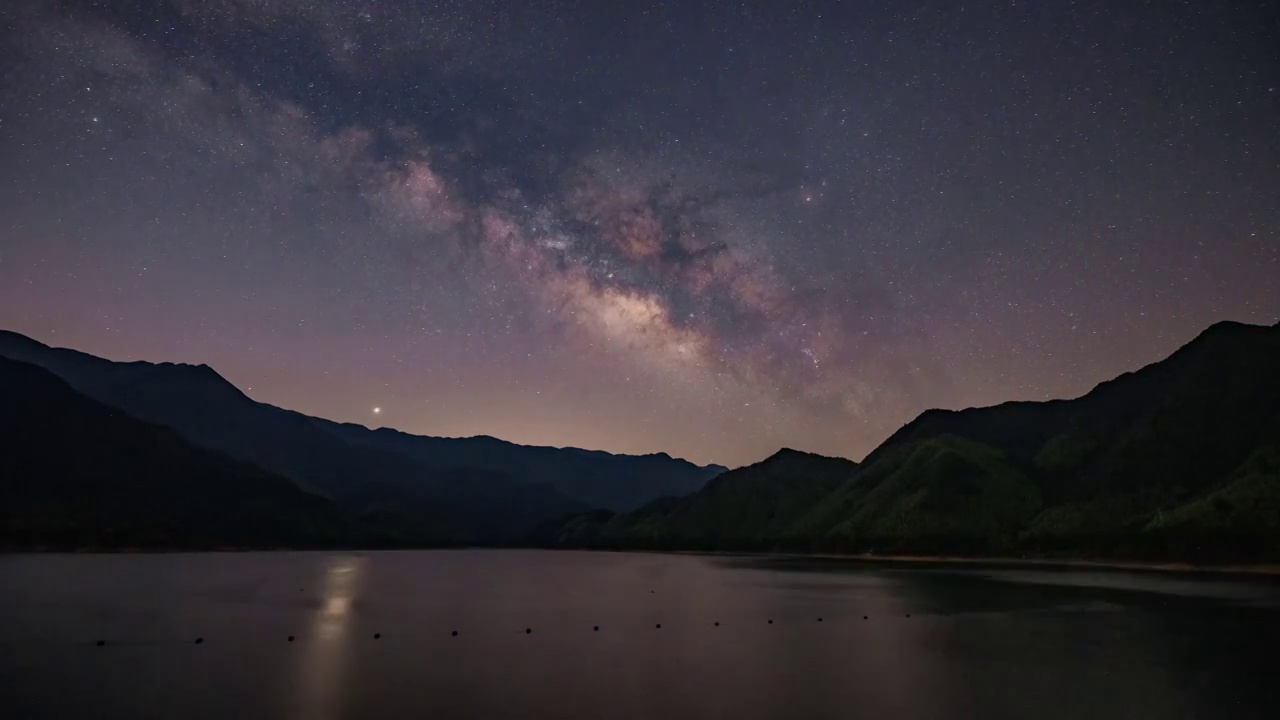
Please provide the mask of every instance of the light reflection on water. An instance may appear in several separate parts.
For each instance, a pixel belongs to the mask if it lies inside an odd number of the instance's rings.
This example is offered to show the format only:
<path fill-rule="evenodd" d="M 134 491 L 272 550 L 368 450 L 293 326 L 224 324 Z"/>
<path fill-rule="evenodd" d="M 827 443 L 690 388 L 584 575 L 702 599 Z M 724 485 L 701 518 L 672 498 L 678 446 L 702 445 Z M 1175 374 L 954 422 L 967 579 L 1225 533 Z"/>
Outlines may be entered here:
<path fill-rule="evenodd" d="M 366 558 L 361 556 L 336 556 L 328 560 L 323 572 L 320 604 L 312 619 L 311 630 L 306 637 L 306 648 L 299 663 L 298 706 L 296 717 L 300 720 L 328 720 L 340 717 L 341 699 L 339 694 L 344 682 L 344 673 L 352 632 L 352 608 L 360 589 Z"/>
<path fill-rule="evenodd" d="M 1196 598 L 1216 599 L 1267 605 L 1276 604 L 1280 599 L 1274 587 L 1259 584 L 1255 581 L 1227 577 L 1185 574 L 1179 575 L 1116 571 L 1043 571 L 1020 570 L 986 572 L 985 577 L 994 580 L 1009 582 L 1145 592 Z"/>
<path fill-rule="evenodd" d="M 911 568 L 843 562 L 787 562 L 663 555 L 507 551 L 361 552 L 357 553 L 263 553 L 145 556 L 0 556 L 0 705 L 6 717 L 51 718 L 313 719 L 426 717 L 543 718 L 645 717 L 665 720 L 876 717 L 937 718 L 1271 717 L 1280 702 L 1280 686 L 1260 676 L 1280 644 L 1278 613 L 1253 601 L 1280 594 L 1278 581 L 1071 571 Z"/>

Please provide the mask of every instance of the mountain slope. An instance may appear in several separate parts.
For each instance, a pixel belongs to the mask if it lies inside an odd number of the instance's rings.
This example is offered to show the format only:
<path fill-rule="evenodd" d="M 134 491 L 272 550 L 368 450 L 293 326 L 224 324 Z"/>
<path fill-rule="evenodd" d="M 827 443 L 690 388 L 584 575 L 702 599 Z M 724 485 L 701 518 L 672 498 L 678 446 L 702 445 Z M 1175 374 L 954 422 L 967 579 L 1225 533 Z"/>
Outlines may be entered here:
<path fill-rule="evenodd" d="M 881 455 L 874 465 L 866 465 L 819 502 L 796 524 L 791 543 L 804 548 L 807 538 L 819 536 L 818 548 L 837 549 L 862 546 L 884 552 L 904 551 L 966 553 L 1007 551 L 1016 544 L 1018 531 L 1042 509 L 1042 498 L 1038 486 L 1009 462 L 1000 449 L 945 435 L 911 443 Z"/>
<path fill-rule="evenodd" d="M 1256 326 L 1227 322 L 1216 324 L 1164 360 L 1098 385 L 1081 398 L 1043 402 L 1019 402 L 959 411 L 930 410 L 902 428 L 868 456 L 867 461 L 902 443 L 946 434 L 1001 448 L 1015 464 L 1033 468 L 1050 477 L 1068 476 L 1081 465 L 1105 461 L 1108 474 L 1137 469 L 1134 482 L 1182 466 L 1185 461 L 1210 464 L 1199 469 L 1218 473 L 1233 466 L 1231 459 L 1250 448 L 1266 422 L 1276 413 L 1280 386 L 1274 363 L 1280 348 L 1280 326 Z M 1117 456 L 1120 446 L 1136 448 L 1152 442 L 1175 454 L 1158 453 L 1159 457 Z M 1071 481 L 1054 488 L 1056 496 L 1091 495 L 1100 489 L 1096 485 Z"/>
<path fill-rule="evenodd" d="M 191 445 L 171 430 L 135 419 L 82 395 L 48 371 L 30 364 L 0 359 L 0 547 L 110 548 L 123 547 L 202 548 L 216 547 L 319 546 L 352 541 L 353 527 L 330 501 L 300 489 L 290 481 L 224 455 Z"/>
<path fill-rule="evenodd" d="M 640 547 L 658 549 L 729 549 L 744 550 L 767 549 L 776 537 L 787 534 L 799 516 L 849 476 L 857 464 L 841 458 L 832 458 L 784 449 L 762 462 L 726 472 L 712 480 L 702 490 L 682 498 L 664 498 L 632 512 L 617 515 L 595 514 L 546 530 L 542 540 L 558 544 L 596 546 Z"/>
<path fill-rule="evenodd" d="M 1143 530 L 1174 552 L 1247 559 L 1280 558 L 1280 492 L 1277 487 L 1280 470 L 1280 423 L 1276 423 L 1266 441 L 1225 480 L 1201 497 L 1166 512 L 1159 512 Z"/>
<path fill-rule="evenodd" d="M 1225 525 L 1217 527 L 1222 541 L 1213 541 L 1200 530 L 1196 540 L 1178 535 L 1191 532 L 1191 525 L 1178 523 L 1232 483 L 1236 473 L 1264 445 L 1280 411 L 1280 328 L 1218 323 L 1164 360 L 1102 384 L 1078 399 L 1037 403 L 1012 403 L 964 411 L 927 411 L 872 452 L 848 481 L 815 509 L 803 537 L 822 548 L 913 552 L 1073 554 L 1142 557 L 1204 557 L 1244 553 L 1230 548 Z M 973 501 L 929 506 L 915 488 L 927 482 L 958 496 L 973 482 L 983 487 Z M 904 470 L 902 462 L 940 445 L 950 448 L 953 468 L 940 473 L 926 464 Z M 1246 477 L 1249 495 L 1256 498 L 1280 493 L 1275 473 L 1258 472 Z M 877 485 L 882 476 L 899 477 L 900 487 L 887 490 Z M 1280 527 L 1255 525 L 1255 531 L 1276 535 Z"/>
<path fill-rule="evenodd" d="M 71 350 L 52 348 L 15 333 L 0 331 L 0 355 L 38 364 L 54 372 L 79 391 L 137 417 L 171 427 L 191 441 L 253 463 L 386 521 L 395 517 L 406 543 L 444 537 L 450 542 L 494 541 L 519 534 L 537 523 L 599 506 L 620 509 L 632 508 L 662 494 L 691 492 L 723 469 L 715 466 L 704 468 L 665 456 L 628 457 L 570 449 L 524 447 L 490 438 L 451 439 L 422 437 L 318 419 L 253 401 L 207 366 L 113 362 Z"/>
<path fill-rule="evenodd" d="M 344 424 L 334 429 L 353 442 L 373 447 L 397 450 L 429 468 L 467 467 L 500 473 L 532 483 L 546 484 L 567 496 L 593 507 L 619 511 L 634 509 L 658 497 L 688 494 L 700 488 L 710 479 L 727 469 L 716 465 L 702 467 L 663 453 L 635 456 L 572 448 L 524 446 L 486 436 L 463 438 L 444 438 L 414 435 L 388 428 L 371 431 L 359 425 Z"/>
<path fill-rule="evenodd" d="M 819 471 L 775 486 L 769 500 L 779 515 L 755 508 L 743 516 L 765 519 L 747 524 L 751 531 L 726 533 L 726 524 L 716 512 L 681 517 L 678 503 L 627 516 L 577 518 L 544 535 L 568 544 L 687 548 L 952 554 L 1040 555 L 1226 561 L 1280 560 L 1280 327 L 1218 323 L 1164 360 L 1102 384 L 1078 399 L 1013 403 L 958 411 L 930 410 L 904 426 L 835 483 Z M 718 480 L 686 502 L 707 501 Z"/>

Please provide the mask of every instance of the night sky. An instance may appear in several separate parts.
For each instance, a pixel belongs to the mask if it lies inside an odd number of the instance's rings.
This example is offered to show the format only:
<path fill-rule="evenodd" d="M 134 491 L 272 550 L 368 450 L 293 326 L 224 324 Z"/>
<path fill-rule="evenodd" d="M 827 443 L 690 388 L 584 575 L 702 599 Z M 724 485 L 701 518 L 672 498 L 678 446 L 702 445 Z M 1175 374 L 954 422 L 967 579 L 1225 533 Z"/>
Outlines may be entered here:
<path fill-rule="evenodd" d="M 1081 1 L 787 3 L 235 0 L 61 2 L 6 0 L 0 9 L 0 328 L 112 358 L 206 362 L 255 399 L 325 417 L 438 436 L 492 435 L 519 442 L 669 454 L 731 465 L 757 461 L 783 446 L 857 459 L 924 409 L 1080 395 L 1102 380 L 1164 357 L 1218 319 L 1270 324 L 1280 319 L 1280 13 L 1276 3 Z"/>

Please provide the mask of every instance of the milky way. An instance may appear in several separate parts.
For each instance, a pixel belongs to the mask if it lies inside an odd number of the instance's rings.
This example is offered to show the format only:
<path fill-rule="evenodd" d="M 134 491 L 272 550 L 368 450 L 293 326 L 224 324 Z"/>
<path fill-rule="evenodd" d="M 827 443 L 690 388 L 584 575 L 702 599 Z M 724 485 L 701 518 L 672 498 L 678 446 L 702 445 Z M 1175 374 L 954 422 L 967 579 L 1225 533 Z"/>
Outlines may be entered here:
<path fill-rule="evenodd" d="M 221 0 L 14 2 L 1 9 L 0 326 L 111 358 L 208 362 L 254 398 L 316 415 L 437 435 L 489 434 L 521 442 L 680 455 L 700 462 L 750 463 L 783 446 L 857 458 L 924 409 L 1079 395 L 1101 380 L 1165 356 L 1216 319 L 1271 323 L 1280 318 L 1280 16 L 1264 2 L 1141 7 L 1136 3 L 833 3 L 795 10 L 786 3 L 450 3 Z"/>

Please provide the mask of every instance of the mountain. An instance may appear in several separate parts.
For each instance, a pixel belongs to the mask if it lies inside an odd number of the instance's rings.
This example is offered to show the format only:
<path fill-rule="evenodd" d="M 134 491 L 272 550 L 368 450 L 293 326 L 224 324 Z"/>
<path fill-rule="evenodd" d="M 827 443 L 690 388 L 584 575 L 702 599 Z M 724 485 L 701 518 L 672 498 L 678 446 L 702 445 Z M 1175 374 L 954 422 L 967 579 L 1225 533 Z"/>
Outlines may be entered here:
<path fill-rule="evenodd" d="M 717 466 L 700 467 L 665 455 L 624 456 L 573 449 L 525 447 L 491 438 L 448 439 L 416 436 L 387 429 L 378 430 L 311 417 L 252 400 L 206 365 L 138 362 L 114 362 L 72 350 L 53 348 L 16 333 L 0 331 L 0 355 L 45 367 L 81 393 L 142 419 L 172 428 L 189 441 L 247 461 L 333 499 L 411 544 L 493 542 L 520 535 L 539 523 L 593 508 L 628 510 L 660 496 L 692 492 L 724 469 Z"/>
<path fill-rule="evenodd" d="M 583 516 L 539 530 L 541 540 L 570 545 L 818 551 L 1112 557 L 1222 561 L 1280 560 L 1280 325 L 1268 327 L 1219 322 L 1165 360 L 1101 384 L 1079 399 L 1013 403 L 957 411 L 929 410 L 898 431 L 838 480 L 820 470 L 784 476 L 766 471 L 773 460 L 726 474 L 677 505 L 664 500 L 630 514 Z M 725 490 L 750 470 L 769 490 L 743 482 L 742 495 L 768 498 L 776 512 L 755 511 L 729 532 L 724 520 L 743 499 Z"/>
<path fill-rule="evenodd" d="M 414 435 L 388 428 L 370 431 L 361 425 L 345 424 L 335 429 L 352 442 L 401 452 L 428 468 L 462 467 L 480 469 L 550 486 L 567 496 L 592 507 L 620 511 L 637 508 L 658 497 L 685 495 L 695 491 L 727 469 L 717 465 L 701 467 L 663 453 L 635 456 L 572 448 L 524 446 L 486 436 L 463 438 L 444 438 Z"/>
<path fill-rule="evenodd" d="M 0 440 L 0 548 L 111 548 L 312 547 L 354 539 L 354 527 L 329 500 L 304 491 L 290 481 L 214 451 L 196 447 L 171 430 L 136 419 L 78 393 L 53 374 L 37 366 L 0 358 Z"/>
<path fill-rule="evenodd" d="M 709 482 L 702 490 L 682 498 L 663 498 L 637 510 L 623 514 L 593 513 L 539 528 L 538 539 L 543 544 L 657 549 L 742 550 L 769 549 L 772 539 L 785 532 L 805 511 L 844 481 L 857 466 L 852 461 L 783 449 L 762 462 L 725 472 Z"/>

